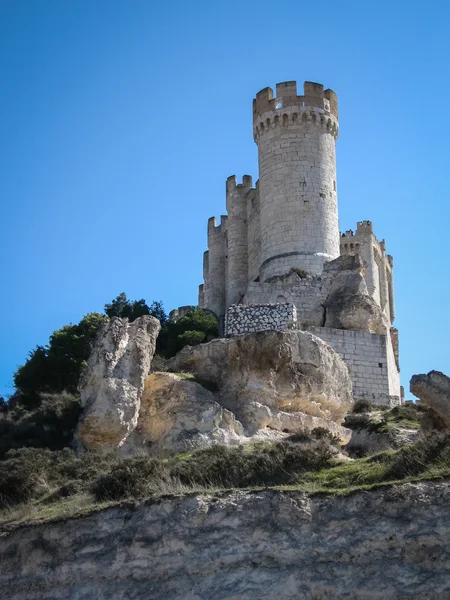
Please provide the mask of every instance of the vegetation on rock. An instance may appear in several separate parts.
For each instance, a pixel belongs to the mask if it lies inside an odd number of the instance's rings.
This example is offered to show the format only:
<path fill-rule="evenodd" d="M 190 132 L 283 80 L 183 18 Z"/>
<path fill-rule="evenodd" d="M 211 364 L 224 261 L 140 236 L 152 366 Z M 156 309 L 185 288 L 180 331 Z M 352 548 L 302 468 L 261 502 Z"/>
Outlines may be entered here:
<path fill-rule="evenodd" d="M 218 335 L 217 322 L 212 314 L 200 309 L 194 309 L 175 323 L 170 322 L 161 301 L 153 301 L 149 306 L 144 299 L 133 301 L 127 299 L 126 293 L 122 293 L 104 306 L 105 314 L 93 312 L 83 317 L 78 324 L 68 324 L 53 332 L 47 345 L 40 345 L 30 352 L 27 361 L 14 373 L 14 383 L 17 391 L 14 402 L 32 409 L 39 407 L 42 393 L 63 393 L 76 394 L 81 372 L 89 356 L 100 327 L 110 318 L 115 317 L 128 318 L 130 322 L 143 315 L 155 316 L 161 322 L 161 332 L 157 341 L 157 353 L 163 357 L 171 357 L 186 345 L 195 345 L 209 340 Z M 0 411 L 6 402 L 0 399 Z"/>

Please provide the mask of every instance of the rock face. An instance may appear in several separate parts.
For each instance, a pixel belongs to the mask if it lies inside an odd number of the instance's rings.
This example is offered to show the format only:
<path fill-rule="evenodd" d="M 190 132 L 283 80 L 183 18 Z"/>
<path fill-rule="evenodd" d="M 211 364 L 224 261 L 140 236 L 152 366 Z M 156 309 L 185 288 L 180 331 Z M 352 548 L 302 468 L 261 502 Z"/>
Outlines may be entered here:
<path fill-rule="evenodd" d="M 380 308 L 374 300 L 370 297 L 363 274 L 363 266 L 360 256 L 356 255 L 343 255 L 325 265 L 323 276 L 325 281 L 331 284 L 330 290 L 324 304 L 325 310 L 325 327 L 358 331 L 364 331 L 372 333 L 385 334 L 389 329 L 387 321 Z"/>
<path fill-rule="evenodd" d="M 0 537 L 0 586 L 2 598 L 10 600 L 167 600 L 366 600 L 442 600 L 450 597 L 450 521 L 448 517 L 450 486 L 449 482 L 426 482 L 339 497 L 308 496 L 304 493 L 275 491 L 237 492 L 213 496 L 204 495 L 162 500 L 151 505 L 142 504 L 134 508 L 113 508 L 82 518 L 22 528 Z"/>
<path fill-rule="evenodd" d="M 354 430 L 352 432 L 351 439 L 344 449 L 351 455 L 362 456 L 400 447 L 418 442 L 421 436 L 419 429 L 414 429 L 403 427 L 399 427 L 387 433 L 371 432 L 366 429 Z"/>
<path fill-rule="evenodd" d="M 120 447 L 136 426 L 145 379 L 148 375 L 160 326 L 159 321 L 151 316 L 143 316 L 130 323 L 125 319 L 115 317 L 102 327 L 80 381 L 79 388 L 84 409 L 75 436 L 78 446 L 83 449 L 105 452 L 114 448 Z"/>
<path fill-rule="evenodd" d="M 437 425 L 441 424 L 445 429 L 450 428 L 450 378 L 441 372 L 437 371 L 430 371 L 427 375 L 423 374 L 413 376 L 410 382 L 410 391 L 435 413 L 432 419 Z"/>
<path fill-rule="evenodd" d="M 243 425 L 234 418 L 232 413 L 222 407 L 215 399 L 215 394 L 198 383 L 186 380 L 174 374 L 154 372 L 147 378 L 142 396 L 137 427 L 124 444 L 123 453 L 133 454 L 137 451 L 146 451 L 155 455 L 167 452 L 182 452 L 193 448 L 204 447 L 216 443 L 230 445 L 241 443 L 244 439 Z"/>
<path fill-rule="evenodd" d="M 264 427 L 287 431 L 324 426 L 331 422 L 337 425 L 352 406 L 351 383 L 347 367 L 337 353 L 316 336 L 303 331 L 264 331 L 236 338 L 214 340 L 206 344 L 185 348 L 168 363 L 169 369 L 176 372 L 185 371 L 193 374 L 199 379 L 214 383 L 218 387 L 220 404 L 232 412 L 248 431 L 252 432 Z M 342 437 L 347 439 L 350 433 L 337 426 Z"/>

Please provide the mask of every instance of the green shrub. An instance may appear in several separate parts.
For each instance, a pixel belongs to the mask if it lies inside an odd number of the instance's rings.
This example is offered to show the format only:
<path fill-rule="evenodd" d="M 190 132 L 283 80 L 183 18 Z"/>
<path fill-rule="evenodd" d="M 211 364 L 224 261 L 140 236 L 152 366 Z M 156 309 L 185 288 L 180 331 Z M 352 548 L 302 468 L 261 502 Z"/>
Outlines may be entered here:
<path fill-rule="evenodd" d="M 417 475 L 427 470 L 431 464 L 443 459 L 450 467 L 450 434 L 437 433 L 432 437 L 428 438 L 414 445 L 403 448 L 394 456 L 392 461 L 385 472 L 384 479 L 389 480 L 404 479 L 404 478 Z"/>
<path fill-rule="evenodd" d="M 370 415 L 364 413 L 360 414 L 358 413 L 356 414 L 350 414 L 346 415 L 345 420 L 344 418 L 343 426 L 353 430 L 368 429 L 373 425 L 373 422 Z"/>
<path fill-rule="evenodd" d="M 182 347 L 187 345 L 194 346 L 200 344 L 206 340 L 206 334 L 201 331 L 185 331 L 176 338 Z"/>
<path fill-rule="evenodd" d="M 47 477 L 47 473 L 51 471 L 54 457 L 52 455 L 53 453 L 47 450 L 39 450 L 24 449 L 16 451 L 11 451 L 8 457 L 8 460 L 0 462 L 0 507 L 7 507 L 14 504 L 28 501 L 30 499 L 40 496 L 48 490 Z"/>
<path fill-rule="evenodd" d="M 403 421 L 418 422 L 420 415 L 420 410 L 413 404 L 408 405 L 402 405 L 394 407 L 389 413 L 391 415 L 392 419 L 398 422 Z"/>
<path fill-rule="evenodd" d="M 108 319 L 105 315 L 91 313 L 85 316 L 77 325 L 69 324 L 51 334 L 48 346 L 38 346 L 31 352 L 25 364 L 18 368 L 14 376 L 14 383 L 16 387 L 22 394 L 23 401 L 30 409 L 35 407 L 34 401 L 38 393 L 46 392 L 50 393 L 67 391 L 76 394 L 81 371 L 90 354 L 92 345 L 95 340 L 100 328 Z"/>
<path fill-rule="evenodd" d="M 242 487 L 272 485 L 295 482 L 299 473 L 309 470 L 316 470 L 328 465 L 335 454 L 329 443 L 323 440 L 304 443 L 281 442 L 270 445 L 256 445 L 250 451 L 243 446 L 234 447 L 216 446 L 194 452 L 191 457 L 172 466 L 171 475 L 180 480 L 181 484 L 223 487 Z"/>
<path fill-rule="evenodd" d="M 371 402 L 369 400 L 365 399 L 357 399 L 352 408 L 352 413 L 354 414 L 358 414 L 362 413 L 369 412 L 373 410 L 373 406 Z"/>
<path fill-rule="evenodd" d="M 186 313 L 186 315 L 182 317 L 175 322 L 167 322 L 159 335 L 157 342 L 157 352 L 162 355 L 168 358 L 174 356 L 186 345 L 195 345 L 209 341 L 218 336 L 218 323 L 216 318 L 211 312 L 198 308 L 194 308 Z"/>
<path fill-rule="evenodd" d="M 161 461 L 142 456 L 123 459 L 116 464 L 111 468 L 110 472 L 100 476 L 94 481 L 91 487 L 91 491 L 96 499 L 100 501 L 111 500 L 116 500 L 126 498 L 137 498 L 149 496 L 167 476 L 164 465 Z"/>
<path fill-rule="evenodd" d="M 300 268 L 292 267 L 289 274 L 296 274 L 302 279 L 306 278 L 308 276 L 308 272 L 305 270 Z"/>
<path fill-rule="evenodd" d="M 313 429 L 311 433 L 313 438 L 319 440 L 325 440 L 332 445 L 336 446 L 340 446 L 340 438 L 334 435 L 327 429 L 323 427 L 318 427 Z"/>
<path fill-rule="evenodd" d="M 77 424 L 81 411 L 81 406 L 78 398 L 70 394 L 40 394 L 36 402 L 40 405 L 31 412 L 23 409 L 20 405 L 20 401 L 16 398 L 16 408 L 7 412 L 0 422 L 0 459 L 2 459 L 9 450 L 25 447 L 46 448 L 53 450 L 58 450 L 68 446 L 72 442 L 74 430 Z"/>

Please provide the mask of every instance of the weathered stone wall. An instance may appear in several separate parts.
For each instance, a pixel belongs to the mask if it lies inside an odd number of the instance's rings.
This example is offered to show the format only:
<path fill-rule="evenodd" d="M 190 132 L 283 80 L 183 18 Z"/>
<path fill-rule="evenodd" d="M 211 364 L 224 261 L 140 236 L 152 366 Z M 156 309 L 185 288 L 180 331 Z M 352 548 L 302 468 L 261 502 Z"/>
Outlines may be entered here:
<path fill-rule="evenodd" d="M 243 305 L 233 305 L 228 308 L 225 319 L 225 336 L 232 336 L 245 334 L 268 330 L 272 330 L 283 331 L 288 329 L 289 325 L 297 322 L 297 318 L 296 307 L 290 303 L 283 304 Z"/>
<path fill-rule="evenodd" d="M 259 191 L 259 186 L 257 182 L 256 188 L 250 192 L 248 196 L 247 209 L 248 239 L 248 282 L 253 282 L 259 279 L 260 255 L 260 214 Z"/>
<path fill-rule="evenodd" d="M 395 361 L 390 335 L 381 335 L 358 331 L 341 330 L 322 327 L 307 326 L 306 329 L 326 342 L 340 355 L 349 368 L 353 386 L 354 399 L 365 398 L 376 404 L 393 406 L 400 403 L 401 399 L 399 374 Z"/>
<path fill-rule="evenodd" d="M 219 318 L 225 314 L 226 286 L 226 249 L 227 217 L 222 215 L 220 224 L 217 226 L 215 217 L 208 219 L 208 253 L 205 266 L 208 270 L 208 278 L 203 291 L 204 297 L 204 307 L 210 310 Z"/>
<path fill-rule="evenodd" d="M 247 195 L 252 188 L 252 180 L 250 176 L 244 176 L 242 184 L 236 184 L 236 177 L 232 176 L 227 179 L 226 186 L 226 204 L 228 216 L 227 227 L 227 246 L 226 250 L 227 256 L 226 289 L 226 307 L 241 302 L 247 286 L 248 278 L 248 247 L 247 224 Z"/>
<path fill-rule="evenodd" d="M 287 302 L 295 305 L 297 313 L 297 321 L 302 322 L 309 321 L 317 318 L 317 310 L 322 302 L 325 298 L 329 288 L 328 286 L 324 289 L 322 280 L 319 278 L 308 278 L 302 279 L 294 274 L 281 281 L 281 280 L 271 283 L 265 283 L 253 282 L 248 284 L 247 291 L 244 297 L 244 303 L 249 305 L 256 304 L 268 304 L 283 303 Z"/>
<path fill-rule="evenodd" d="M 275 99 L 271 88 L 266 88 L 258 93 L 253 104 L 253 123 L 254 139 L 258 146 L 260 209 L 261 213 L 261 255 L 260 278 L 265 281 L 272 277 L 287 274 L 292 267 L 302 268 L 314 274 L 322 271 L 324 263 L 339 256 L 339 233 L 337 208 L 335 144 L 338 129 L 336 96 L 330 89 L 324 92 L 322 84 L 304 82 L 304 96 L 297 96 L 296 82 L 277 83 Z M 333 112 L 329 99 L 331 95 L 336 104 Z"/>
<path fill-rule="evenodd" d="M 393 259 L 391 255 L 386 254 L 386 245 L 384 240 L 378 241 L 373 232 L 373 226 L 371 221 L 361 221 L 357 223 L 357 229 L 355 233 L 350 229 L 341 235 L 340 244 L 340 251 L 341 255 L 359 253 L 364 262 L 365 270 L 364 275 L 368 289 L 372 297 L 380 307 L 390 322 L 393 323 L 395 316 L 393 281 Z"/>
<path fill-rule="evenodd" d="M 450 597 L 450 522 L 448 515 L 450 484 L 446 481 L 412 484 L 343 496 L 309 496 L 299 491 L 234 492 L 213 496 L 203 495 L 160 500 L 152 504 L 110 509 L 81 518 L 22 528 L 0 537 L 0 597 L 10 600 L 161 600 L 347 600 L 444 600 Z"/>

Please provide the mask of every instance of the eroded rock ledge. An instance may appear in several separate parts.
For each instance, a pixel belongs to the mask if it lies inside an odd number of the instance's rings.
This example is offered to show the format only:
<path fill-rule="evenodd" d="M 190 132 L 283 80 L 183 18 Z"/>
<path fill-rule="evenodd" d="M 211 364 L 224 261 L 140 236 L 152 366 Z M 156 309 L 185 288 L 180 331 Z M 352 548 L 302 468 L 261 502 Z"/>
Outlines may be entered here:
<path fill-rule="evenodd" d="M 134 508 L 114 508 L 79 519 L 19 529 L 0 538 L 0 586 L 2 598 L 13 600 L 147 600 L 151 599 L 184 600 L 292 599 L 299 600 L 439 600 L 450 597 L 450 522 L 448 514 L 450 483 L 443 481 L 412 484 L 357 493 L 349 497 L 310 497 L 300 492 L 271 491 L 226 493 L 216 497 L 205 495 L 168 499 Z"/>

